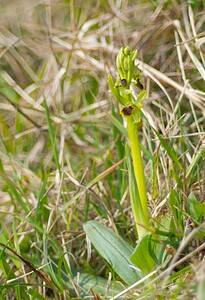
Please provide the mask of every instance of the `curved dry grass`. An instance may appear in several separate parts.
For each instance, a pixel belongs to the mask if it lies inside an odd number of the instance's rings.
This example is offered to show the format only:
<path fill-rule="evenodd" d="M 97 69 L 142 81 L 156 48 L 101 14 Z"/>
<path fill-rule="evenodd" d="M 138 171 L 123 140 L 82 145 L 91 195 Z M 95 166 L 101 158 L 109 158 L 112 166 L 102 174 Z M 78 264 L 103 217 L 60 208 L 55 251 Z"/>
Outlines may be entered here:
<path fill-rule="evenodd" d="M 133 49 L 139 49 L 139 58 L 135 63 L 143 72 L 145 85 L 148 92 L 148 98 L 144 110 L 150 124 L 160 132 L 164 138 L 172 144 L 178 155 L 184 162 L 185 169 L 195 163 L 196 156 L 204 148 L 205 74 L 204 43 L 205 41 L 203 3 L 191 7 L 186 1 L 181 4 L 176 1 L 169 2 L 143 1 L 64 1 L 56 0 L 14 1 L 1 1 L 0 38 L 0 114 L 1 144 L 0 151 L 1 163 L 0 174 L 1 220 L 2 224 L 0 241 L 9 245 L 19 253 L 32 259 L 38 266 L 58 260 L 62 253 L 73 253 L 66 256 L 67 268 L 71 265 L 82 267 L 86 265 L 86 244 L 82 229 L 83 221 L 93 218 L 103 219 L 116 230 L 123 232 L 129 239 L 133 241 L 133 221 L 125 187 L 122 193 L 118 187 L 119 169 L 107 177 L 98 175 L 113 166 L 122 159 L 116 149 L 117 136 L 114 140 L 112 132 L 114 126 L 110 119 L 111 111 L 110 96 L 107 86 L 107 73 L 115 74 L 115 58 L 120 47 L 128 45 Z M 161 218 L 162 211 L 167 211 L 167 196 L 172 188 L 176 188 L 176 179 L 170 175 L 172 162 L 164 149 L 159 148 L 159 141 L 150 130 L 145 120 L 145 125 L 142 130 L 142 144 L 153 157 L 160 153 L 157 168 L 157 183 L 151 175 L 151 160 L 144 152 L 145 168 L 149 182 L 150 213 L 155 218 Z M 184 183 L 181 192 L 187 197 L 194 184 L 201 182 L 203 175 L 203 162 L 199 162 L 195 170 L 195 175 L 186 177 L 186 172 L 178 175 Z M 17 280 L 23 277 L 23 283 L 38 282 L 37 278 L 27 275 L 24 265 L 7 255 L 6 262 L 13 270 L 10 275 Z M 97 256 L 88 269 L 94 273 L 105 274 L 103 262 Z M 193 265 L 193 281 L 202 282 L 204 277 L 197 278 L 196 268 L 203 269 L 200 261 Z M 7 279 L 6 272 L 1 265 L 1 285 L 12 282 L 9 274 Z M 44 100 L 48 105 L 52 129 L 46 121 Z M 40 285 L 37 291 L 46 298 L 46 288 Z M 63 296 L 55 294 L 56 299 L 69 299 L 65 290 Z M 7 300 L 15 294 L 15 289 L 6 293 Z M 152 191 L 153 183 L 157 185 L 154 201 Z M 74 286 L 79 298 L 81 293 L 75 281 Z M 54 136 L 56 140 L 56 153 L 52 142 Z M 60 173 L 56 161 L 60 164 Z"/>

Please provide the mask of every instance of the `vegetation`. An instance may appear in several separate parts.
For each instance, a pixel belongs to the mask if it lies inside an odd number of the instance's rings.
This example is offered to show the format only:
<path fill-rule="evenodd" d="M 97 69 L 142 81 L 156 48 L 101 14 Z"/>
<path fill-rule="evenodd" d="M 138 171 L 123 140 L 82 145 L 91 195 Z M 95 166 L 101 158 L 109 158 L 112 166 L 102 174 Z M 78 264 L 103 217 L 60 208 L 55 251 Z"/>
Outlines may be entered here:
<path fill-rule="evenodd" d="M 0 223 L 0 299 L 114 299 L 204 299 L 205 276 L 204 263 L 205 203 L 204 160 L 205 156 L 204 139 L 205 83 L 204 32 L 204 1 L 98 1 L 90 0 L 16 1 L 1 2 L 0 39 L 1 54 L 0 85 Z"/>

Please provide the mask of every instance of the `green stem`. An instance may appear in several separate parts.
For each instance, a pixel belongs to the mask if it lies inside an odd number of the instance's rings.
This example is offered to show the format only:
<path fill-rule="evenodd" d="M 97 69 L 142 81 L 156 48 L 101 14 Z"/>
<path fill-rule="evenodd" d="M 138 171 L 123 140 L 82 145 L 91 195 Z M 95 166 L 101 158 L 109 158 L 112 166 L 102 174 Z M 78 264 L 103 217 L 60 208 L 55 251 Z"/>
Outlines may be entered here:
<path fill-rule="evenodd" d="M 138 127 L 131 114 L 131 116 L 127 117 L 127 124 L 128 134 L 130 142 L 131 151 L 132 155 L 134 172 L 138 188 L 138 191 L 140 199 L 142 212 L 141 213 L 142 218 L 144 221 L 142 225 L 148 228 L 149 228 L 148 213 L 148 208 L 146 190 L 145 178 L 144 173 L 144 169 L 141 154 L 139 141 L 138 136 Z"/>

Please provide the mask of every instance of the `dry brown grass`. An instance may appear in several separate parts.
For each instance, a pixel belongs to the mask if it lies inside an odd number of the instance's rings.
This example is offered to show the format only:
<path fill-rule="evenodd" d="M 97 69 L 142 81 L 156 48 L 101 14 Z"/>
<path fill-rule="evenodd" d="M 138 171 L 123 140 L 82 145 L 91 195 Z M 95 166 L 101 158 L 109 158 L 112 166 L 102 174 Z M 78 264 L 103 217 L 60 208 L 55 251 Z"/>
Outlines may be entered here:
<path fill-rule="evenodd" d="M 121 213 L 116 203 L 116 195 L 113 191 L 118 179 L 112 176 L 113 186 L 103 177 L 96 181 L 92 189 L 85 189 L 95 177 L 120 159 L 116 153 L 115 144 L 112 134 L 110 95 L 107 85 L 107 76 L 109 72 L 115 76 L 115 59 L 119 48 L 129 45 L 131 49 L 139 49 L 137 65 L 144 75 L 144 83 L 148 92 L 148 98 L 144 109 L 150 124 L 158 130 L 166 140 L 170 142 L 184 162 L 185 168 L 193 163 L 196 156 L 204 147 L 205 75 L 205 26 L 205 16 L 202 3 L 191 7 L 187 1 L 135 1 L 106 1 L 18 0 L 2 1 L 0 5 L 0 127 L 2 139 L 0 154 L 2 164 L 0 184 L 1 207 L 0 212 L 3 226 L 0 230 L 3 243 L 7 232 L 11 246 L 29 257 L 28 245 L 35 254 L 34 262 L 39 257 L 39 265 L 45 263 L 46 252 L 40 235 L 29 221 L 30 216 L 35 216 L 43 180 L 47 176 L 46 188 L 43 192 L 46 197 L 47 216 L 42 217 L 42 229 L 55 240 L 63 252 L 72 252 L 75 257 L 75 263 L 67 256 L 67 260 L 82 267 L 85 263 L 86 246 L 82 230 L 82 224 L 86 218 L 100 218 L 107 213 L 110 225 L 114 228 L 115 222 L 124 223 L 119 217 Z M 152 201 L 152 195 L 150 190 L 150 212 L 154 218 L 158 218 L 166 205 L 171 188 L 176 188 L 175 178 L 169 178 L 170 160 L 165 150 L 160 149 L 156 200 Z M 49 127 L 45 117 L 44 99 L 48 105 L 57 143 L 59 162 L 61 166 L 62 177 L 53 158 L 52 145 L 49 135 Z M 154 157 L 159 149 L 159 142 L 146 127 L 142 129 L 142 143 Z M 181 177 L 186 181 L 184 189 L 185 197 L 195 182 L 202 182 L 203 168 L 201 162 L 191 180 L 181 173 Z M 126 218 L 130 218 L 130 207 L 127 200 L 127 188 L 120 201 Z M 24 210 L 9 188 L 9 182 L 17 190 L 28 210 Z M 9 257 L 7 262 L 14 266 L 15 276 L 20 278 L 25 272 L 23 265 L 19 268 Z M 144 153 L 147 175 L 149 178 L 151 163 Z M 94 209 L 85 210 L 88 198 Z M 204 277 L 199 279 L 195 277 L 197 265 L 194 265 L 194 280 L 203 281 Z M 0 270 L 2 278 L 0 283 L 5 284 L 4 272 Z M 39 291 L 45 296 L 45 288 L 39 287 Z M 32 278 L 24 276 L 24 282 L 29 282 Z M 51 254 L 57 257 L 57 253 L 52 247 Z M 126 233 L 132 239 L 132 231 Z M 69 299 L 64 295 L 57 299 Z M 132 227 L 132 220 L 127 223 Z M 29 245 L 27 235 L 31 238 Z M 103 269 L 98 272 L 104 274 Z M 16 225 L 16 237 L 14 230 Z M 22 246 L 25 241 L 26 247 Z"/>

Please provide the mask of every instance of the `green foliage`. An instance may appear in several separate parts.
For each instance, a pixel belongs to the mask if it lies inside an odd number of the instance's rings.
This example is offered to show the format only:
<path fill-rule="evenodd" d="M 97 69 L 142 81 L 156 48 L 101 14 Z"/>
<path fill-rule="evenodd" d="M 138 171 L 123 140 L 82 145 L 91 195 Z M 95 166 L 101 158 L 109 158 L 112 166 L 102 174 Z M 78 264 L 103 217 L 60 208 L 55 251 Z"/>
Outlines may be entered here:
<path fill-rule="evenodd" d="M 121 48 L 116 59 L 116 64 L 118 72 L 118 79 L 115 84 L 110 74 L 108 77 L 108 82 L 111 92 L 119 103 L 123 105 L 121 113 L 127 122 L 128 137 L 130 142 L 130 147 L 132 155 L 134 172 L 131 171 L 132 164 L 129 158 L 127 158 L 128 164 L 129 177 L 130 195 L 133 213 L 137 228 L 139 239 L 148 231 L 149 224 L 148 219 L 148 209 L 145 183 L 143 165 L 138 137 L 138 127 L 141 121 L 141 111 L 142 103 L 146 96 L 146 92 L 141 85 L 136 85 L 140 77 L 140 71 L 136 72 L 136 68 L 134 62 L 138 54 L 136 50 L 131 52 L 128 46 L 125 48 Z M 136 99 L 131 88 L 134 83 L 139 91 L 142 89 Z M 139 190 L 136 193 L 135 190 Z"/>
<path fill-rule="evenodd" d="M 148 274 L 153 270 L 155 266 L 155 262 L 151 255 L 153 250 L 153 243 L 151 239 L 151 234 L 147 233 L 149 234 L 145 234 L 141 240 L 138 243 L 135 249 L 130 258 L 133 264 L 139 268 L 143 274 L 143 275 L 147 275 Z"/>
<path fill-rule="evenodd" d="M 182 199 L 175 190 L 171 190 L 170 194 L 169 201 L 171 208 L 175 225 L 174 232 L 178 232 L 179 236 L 181 234 L 183 234 L 184 228 L 184 218 L 182 204 Z"/>
<path fill-rule="evenodd" d="M 188 0 L 188 2 L 192 7 L 193 8 L 200 8 L 200 6 L 204 6 L 202 7 L 205 8 L 205 1 L 203 0 L 202 1 L 198 0 Z"/>
<path fill-rule="evenodd" d="M 153 127 L 152 129 L 157 136 L 160 142 L 160 144 L 165 150 L 173 162 L 177 167 L 182 168 L 182 166 L 180 162 L 176 152 L 175 152 L 174 148 L 169 145 L 161 136 Z"/>
<path fill-rule="evenodd" d="M 92 288 L 96 294 L 105 295 L 107 289 L 107 295 L 109 296 L 113 296 L 123 291 L 123 285 L 119 282 L 110 282 L 109 287 L 107 281 L 105 278 L 82 272 L 80 274 L 79 283 L 82 288 L 85 291 L 89 291 L 91 287 Z M 85 297 L 90 294 L 85 292 L 81 294 Z M 77 275 L 75 278 L 77 279 Z"/>
<path fill-rule="evenodd" d="M 193 193 L 191 193 L 188 198 L 187 201 L 187 211 L 194 222 L 198 225 L 200 225 L 202 223 L 203 219 L 205 216 L 205 205 L 203 203 L 199 203 Z"/>
<path fill-rule="evenodd" d="M 0 299 L 63 299 L 174 299 L 204 299 L 204 269 L 203 265 L 204 243 L 205 192 L 204 169 L 204 51 L 204 1 L 120 1 L 67 0 L 33 6 L 30 0 L 4 1 L 0 8 L 1 16 L 0 109 Z M 139 160 L 143 161 L 143 174 L 139 175 Z M 128 44 L 137 52 L 123 47 Z M 112 230 L 101 224 L 109 224 Z M 115 62 L 118 68 L 115 73 Z"/>
<path fill-rule="evenodd" d="M 129 185 L 130 197 L 133 214 L 136 224 L 137 230 L 139 237 L 141 237 L 148 231 L 149 227 L 148 221 L 147 210 L 144 210 L 141 203 L 137 184 L 135 178 L 132 163 L 131 157 L 127 146 L 126 153 L 127 165 L 129 177 Z"/>
<path fill-rule="evenodd" d="M 131 267 L 131 263 L 130 258 L 132 251 L 133 253 L 133 248 L 122 238 L 116 234 L 110 229 L 103 225 L 95 221 L 91 221 L 84 224 L 84 229 L 89 238 L 96 249 L 100 254 L 109 264 L 112 268 L 127 284 L 131 284 L 135 282 L 141 278 L 141 274 L 140 271 L 137 271 Z"/>
<path fill-rule="evenodd" d="M 59 172 L 60 172 L 60 166 L 58 150 L 56 144 L 55 132 L 53 128 L 52 122 L 50 117 L 50 113 L 46 102 L 44 99 L 45 110 L 47 123 L 48 123 L 48 127 L 49 137 L 51 142 L 53 155 L 54 155 L 55 161 L 56 164 Z"/>

